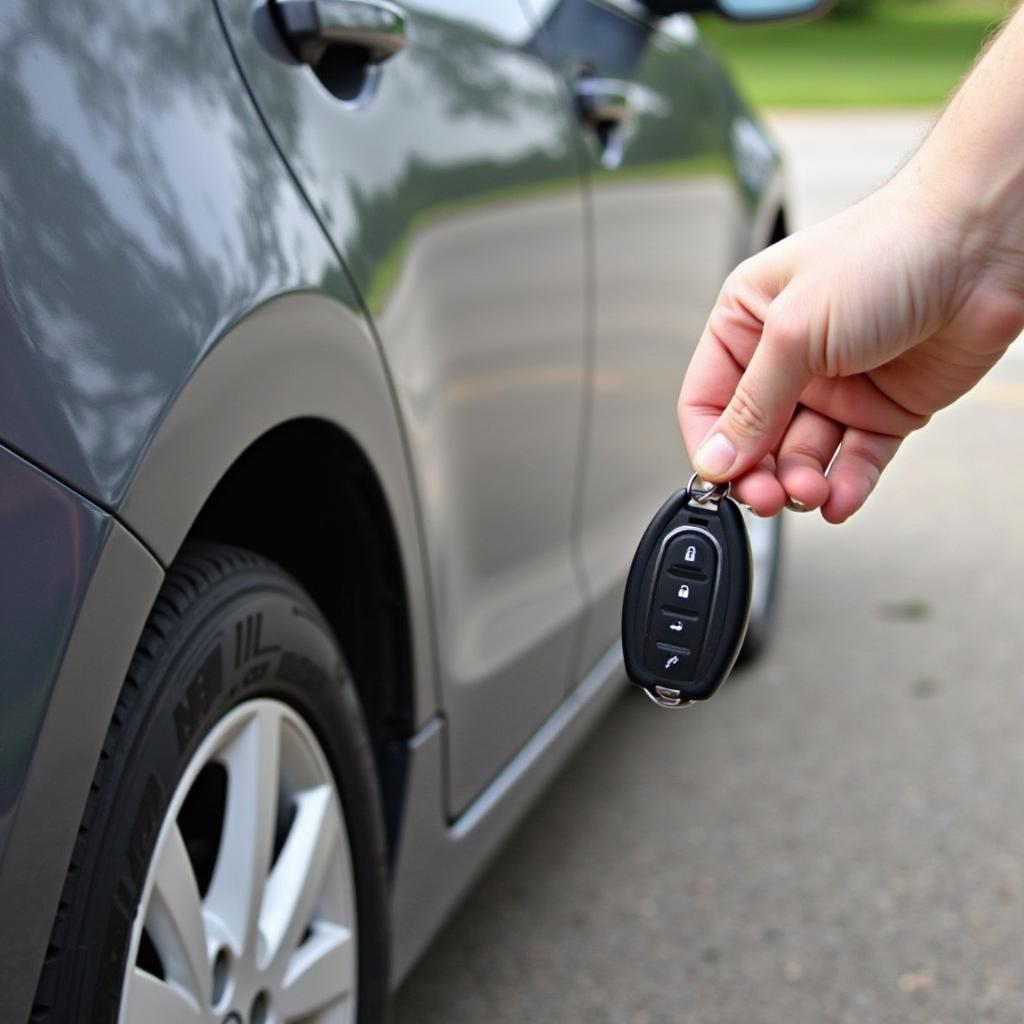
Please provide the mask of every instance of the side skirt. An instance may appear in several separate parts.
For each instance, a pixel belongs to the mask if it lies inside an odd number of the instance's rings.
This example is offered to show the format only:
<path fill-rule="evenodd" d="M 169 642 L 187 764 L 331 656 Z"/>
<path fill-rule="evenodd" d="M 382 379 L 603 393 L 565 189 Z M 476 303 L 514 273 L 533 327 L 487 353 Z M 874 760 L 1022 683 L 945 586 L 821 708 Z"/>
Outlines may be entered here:
<path fill-rule="evenodd" d="M 443 748 L 446 724 L 440 716 L 433 719 L 408 741 L 409 779 L 397 857 L 392 906 L 393 930 L 392 984 L 398 986 L 451 912 L 527 810 L 623 690 L 624 676 L 620 644 L 616 642 L 472 804 L 452 823 L 445 820 Z"/>

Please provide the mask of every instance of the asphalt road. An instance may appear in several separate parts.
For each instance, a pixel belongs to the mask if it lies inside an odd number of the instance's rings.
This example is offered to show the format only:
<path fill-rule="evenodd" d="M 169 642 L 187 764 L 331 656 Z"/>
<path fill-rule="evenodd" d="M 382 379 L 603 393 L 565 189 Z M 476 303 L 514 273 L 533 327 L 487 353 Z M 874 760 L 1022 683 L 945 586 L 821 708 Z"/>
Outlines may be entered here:
<path fill-rule="evenodd" d="M 1021 1021 L 1024 1017 L 1024 618 L 1024 475 L 1019 464 L 1024 425 L 1024 357 L 1012 356 L 977 391 L 908 443 L 867 509 L 841 529 L 812 516 L 789 516 L 782 608 L 776 644 L 761 664 L 736 676 L 711 704 L 683 714 L 660 713 L 636 693 L 623 699 L 523 825 L 399 994 L 395 1024 L 605 1024 L 793 1024 Z M 803 220 L 826 213 L 881 180 L 923 129 L 920 117 L 857 118 L 842 129 L 830 118 L 780 119 L 778 133 L 792 147 Z M 860 153 L 860 176 L 849 170 Z"/>

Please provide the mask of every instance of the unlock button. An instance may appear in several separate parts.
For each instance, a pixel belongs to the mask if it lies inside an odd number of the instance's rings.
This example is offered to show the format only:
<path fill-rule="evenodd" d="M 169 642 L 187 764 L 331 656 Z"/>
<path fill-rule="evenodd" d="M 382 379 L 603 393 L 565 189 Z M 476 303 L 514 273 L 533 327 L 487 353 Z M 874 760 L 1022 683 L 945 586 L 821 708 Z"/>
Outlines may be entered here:
<path fill-rule="evenodd" d="M 712 587 L 711 581 L 695 577 L 683 577 L 667 571 L 662 577 L 658 584 L 655 596 L 656 607 L 703 617 L 708 614 Z"/>

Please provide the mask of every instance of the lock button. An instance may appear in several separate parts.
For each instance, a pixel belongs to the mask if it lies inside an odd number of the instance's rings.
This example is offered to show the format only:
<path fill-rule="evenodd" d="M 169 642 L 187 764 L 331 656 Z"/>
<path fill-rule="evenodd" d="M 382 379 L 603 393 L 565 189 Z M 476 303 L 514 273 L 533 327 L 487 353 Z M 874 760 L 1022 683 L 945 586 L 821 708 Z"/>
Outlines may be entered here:
<path fill-rule="evenodd" d="M 684 532 L 671 543 L 667 551 L 665 564 L 670 572 L 686 577 L 697 577 L 710 578 L 713 574 L 715 559 L 714 549 L 706 538 L 689 532 Z"/>

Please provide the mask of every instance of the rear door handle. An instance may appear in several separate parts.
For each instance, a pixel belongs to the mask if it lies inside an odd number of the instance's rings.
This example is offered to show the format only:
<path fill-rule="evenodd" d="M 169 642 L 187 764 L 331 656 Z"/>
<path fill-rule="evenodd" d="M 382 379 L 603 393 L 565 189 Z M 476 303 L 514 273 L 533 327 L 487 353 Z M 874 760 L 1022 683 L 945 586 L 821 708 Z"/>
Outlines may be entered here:
<path fill-rule="evenodd" d="M 298 59 L 315 67 L 332 46 L 348 47 L 363 53 L 366 64 L 375 65 L 384 62 L 402 50 L 406 40 L 407 17 L 401 7 L 387 0 L 277 0 L 273 5 L 280 30 Z"/>
<path fill-rule="evenodd" d="M 573 87 L 573 94 L 577 115 L 581 123 L 595 135 L 600 151 L 600 162 L 607 170 L 613 170 L 621 164 L 627 139 L 627 129 L 633 114 L 631 99 L 633 87 L 630 82 L 588 75 L 578 78 Z"/>
<path fill-rule="evenodd" d="M 613 79 L 590 76 L 585 76 L 578 79 L 574 87 L 574 95 L 579 119 L 589 127 L 595 129 L 623 124 L 629 120 L 632 114 L 630 99 L 631 83 Z"/>

